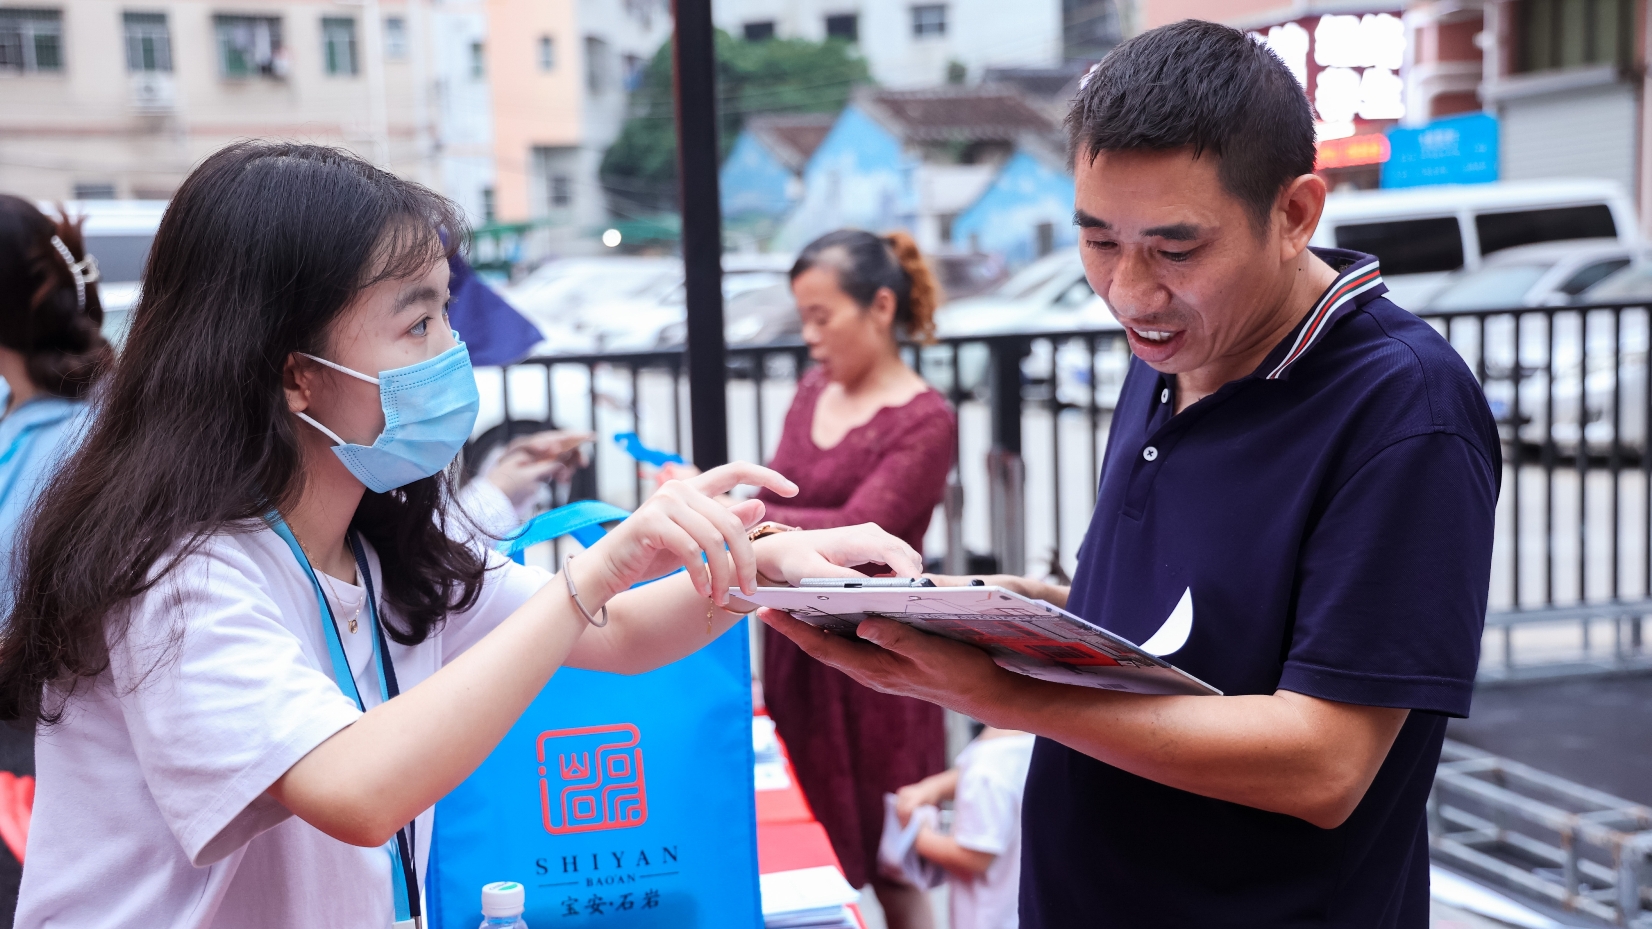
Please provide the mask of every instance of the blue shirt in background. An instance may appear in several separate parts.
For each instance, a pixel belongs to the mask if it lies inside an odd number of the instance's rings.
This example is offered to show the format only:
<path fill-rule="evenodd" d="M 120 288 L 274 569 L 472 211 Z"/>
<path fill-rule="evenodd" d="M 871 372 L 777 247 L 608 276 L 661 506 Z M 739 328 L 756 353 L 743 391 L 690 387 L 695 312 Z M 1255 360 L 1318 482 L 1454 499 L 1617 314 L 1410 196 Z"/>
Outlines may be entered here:
<path fill-rule="evenodd" d="M 89 415 L 89 405 L 84 401 L 41 395 L 0 418 L 0 621 L 9 616 L 18 566 L 16 560 L 21 543 L 20 532 L 25 521 L 32 513 L 39 493 L 54 475 L 64 458 L 78 443 Z M 4 379 L 0 379 L 0 410 L 10 403 L 11 391 Z"/>
<path fill-rule="evenodd" d="M 1096 508 L 1079 556 L 1068 609 L 1137 643 L 1156 638 L 1171 662 L 1230 695 L 1291 691 L 1337 702 L 1412 710 L 1362 803 L 1345 823 L 1329 831 L 1292 817 L 1193 794 L 1146 779 L 1040 738 L 1025 790 L 1021 922 L 1025 929 L 1164 926 L 1424 928 L 1428 925 L 1429 881 L 1425 807 L 1448 718 L 1468 714 L 1485 613 L 1501 462 L 1498 432 L 1480 388 L 1458 353 L 1431 326 L 1387 301 L 1375 258 L 1353 252 L 1316 250 L 1340 275 L 1314 308 L 1257 370 L 1175 414 L 1175 379 L 1132 359 L 1109 435 Z"/>

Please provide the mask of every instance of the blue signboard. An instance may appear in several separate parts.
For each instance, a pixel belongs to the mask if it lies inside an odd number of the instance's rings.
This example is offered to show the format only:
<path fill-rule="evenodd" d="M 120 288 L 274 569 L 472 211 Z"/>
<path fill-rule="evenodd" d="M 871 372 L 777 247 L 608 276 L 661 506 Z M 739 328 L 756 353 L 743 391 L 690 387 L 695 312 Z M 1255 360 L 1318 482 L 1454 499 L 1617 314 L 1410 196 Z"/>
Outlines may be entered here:
<path fill-rule="evenodd" d="M 1498 180 L 1499 163 L 1498 120 L 1484 112 L 1440 119 L 1418 129 L 1392 129 L 1387 133 L 1391 150 L 1390 159 L 1382 165 L 1381 188 L 1395 188 L 1442 184 L 1484 183 Z"/>

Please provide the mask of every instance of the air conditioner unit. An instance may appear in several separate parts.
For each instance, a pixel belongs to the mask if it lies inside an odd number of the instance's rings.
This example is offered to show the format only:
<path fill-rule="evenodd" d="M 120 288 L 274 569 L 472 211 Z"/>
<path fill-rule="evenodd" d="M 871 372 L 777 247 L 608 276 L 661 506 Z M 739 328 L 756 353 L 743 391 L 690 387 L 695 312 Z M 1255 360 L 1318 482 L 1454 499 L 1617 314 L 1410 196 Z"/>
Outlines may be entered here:
<path fill-rule="evenodd" d="M 146 113 L 166 113 L 174 110 L 176 99 L 175 81 L 170 73 L 154 71 L 142 71 L 129 74 L 129 101 L 134 110 Z"/>

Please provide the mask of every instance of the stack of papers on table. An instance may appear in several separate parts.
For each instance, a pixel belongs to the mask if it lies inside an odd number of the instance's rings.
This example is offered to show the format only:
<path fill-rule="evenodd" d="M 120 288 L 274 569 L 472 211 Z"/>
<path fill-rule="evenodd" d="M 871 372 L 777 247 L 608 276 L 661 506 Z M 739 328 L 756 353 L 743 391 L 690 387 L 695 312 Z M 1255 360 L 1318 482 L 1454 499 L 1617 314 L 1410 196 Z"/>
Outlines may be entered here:
<path fill-rule="evenodd" d="M 859 894 L 848 883 L 836 867 L 824 866 L 759 875 L 765 929 L 839 929 L 856 929 L 857 923 L 846 905 L 858 900 Z"/>
<path fill-rule="evenodd" d="M 756 790 L 784 790 L 791 785 L 785 759 L 781 752 L 773 720 L 767 717 L 753 717 L 754 779 Z"/>

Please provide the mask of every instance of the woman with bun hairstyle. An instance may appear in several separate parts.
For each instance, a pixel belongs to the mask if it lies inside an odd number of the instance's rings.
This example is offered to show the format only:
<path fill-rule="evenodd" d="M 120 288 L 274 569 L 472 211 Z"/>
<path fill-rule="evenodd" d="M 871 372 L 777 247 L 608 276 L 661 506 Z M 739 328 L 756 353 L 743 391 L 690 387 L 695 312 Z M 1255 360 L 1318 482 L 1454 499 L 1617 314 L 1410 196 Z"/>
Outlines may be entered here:
<path fill-rule="evenodd" d="M 79 450 L 42 496 L 27 533 L 11 626 L 0 640 L 0 717 L 38 722 L 36 797 L 16 920 L 17 927 L 396 927 L 418 925 L 434 803 L 481 764 L 560 665 L 638 674 L 698 650 L 736 622 L 727 593 L 882 561 L 911 576 L 922 568 L 910 546 L 870 526 L 750 537 L 765 505 L 714 500 L 741 482 L 789 495 L 791 482 L 758 465 L 734 464 L 666 485 L 599 542 L 564 561 L 557 573 L 513 564 L 448 533 L 454 457 L 473 430 L 479 400 L 467 350 L 447 324 L 448 260 L 438 229 L 463 234 L 453 203 L 339 150 L 293 143 L 243 142 L 209 156 L 182 184 L 158 227 L 127 341 Z"/>
<path fill-rule="evenodd" d="M 79 224 L 63 216 L 49 218 L 28 201 L 14 196 L 0 194 L 0 630 L 10 612 L 19 537 L 43 487 L 51 481 L 86 426 L 89 393 L 110 362 L 113 352 L 100 334 L 101 315 L 95 260 L 86 254 Z M 17 725 L 0 724 L 0 770 L 28 776 L 34 775 L 34 726 L 27 722 Z M 8 880 L 0 877 L 0 913 L 12 913 L 17 866 L 8 858 L 0 868 Z"/>
<path fill-rule="evenodd" d="M 79 223 L 62 216 L 54 220 L 20 197 L 0 194 L 0 582 L 0 617 L 9 611 L 16 541 L 24 518 L 85 425 L 88 393 L 112 360 L 112 350 L 100 332 L 102 313 L 98 295 L 96 261 L 85 252 Z"/>
<path fill-rule="evenodd" d="M 818 238 L 802 250 L 789 275 L 813 365 L 801 378 L 770 467 L 797 483 L 798 494 L 785 499 L 766 491 L 759 495 L 774 522 L 810 529 L 874 523 L 920 550 L 934 509 L 941 501 L 955 451 L 956 420 L 946 400 L 902 361 L 899 340 L 931 341 L 939 288 L 911 237 L 901 231 L 882 236 L 858 230 L 839 230 Z M 946 769 L 942 709 L 922 701 L 875 692 L 811 658 L 773 629 L 764 629 L 764 699 L 795 764 L 800 784 L 855 887 L 873 884 L 892 929 L 927 926 L 933 921 L 923 892 L 879 877 L 875 855 L 884 819 L 883 795 Z"/>

